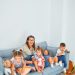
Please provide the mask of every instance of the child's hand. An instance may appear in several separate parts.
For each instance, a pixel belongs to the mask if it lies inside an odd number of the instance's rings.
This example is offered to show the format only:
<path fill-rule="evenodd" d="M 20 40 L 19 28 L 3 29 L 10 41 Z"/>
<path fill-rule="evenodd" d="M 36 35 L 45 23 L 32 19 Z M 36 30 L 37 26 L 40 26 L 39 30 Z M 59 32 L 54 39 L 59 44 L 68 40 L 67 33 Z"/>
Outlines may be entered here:
<path fill-rule="evenodd" d="M 11 64 L 11 70 L 14 71 L 15 69 L 14 64 Z"/>
<path fill-rule="evenodd" d="M 65 49 L 65 51 L 68 51 L 68 49 Z"/>
<path fill-rule="evenodd" d="M 13 64 L 11 64 L 11 75 L 14 75 L 14 71 L 15 69 Z"/>
<path fill-rule="evenodd" d="M 23 48 L 20 48 L 20 50 L 23 50 Z"/>
<path fill-rule="evenodd" d="M 60 56 L 60 52 L 59 54 L 56 56 Z"/>

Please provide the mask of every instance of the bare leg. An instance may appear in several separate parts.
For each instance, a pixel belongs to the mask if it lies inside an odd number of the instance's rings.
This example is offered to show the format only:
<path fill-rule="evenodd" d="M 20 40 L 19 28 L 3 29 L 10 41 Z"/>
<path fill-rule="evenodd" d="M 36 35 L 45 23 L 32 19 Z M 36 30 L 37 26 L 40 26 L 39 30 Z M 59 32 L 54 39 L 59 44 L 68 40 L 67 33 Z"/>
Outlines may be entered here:
<path fill-rule="evenodd" d="M 48 60 L 50 64 L 53 64 L 54 62 L 51 56 Z"/>
<path fill-rule="evenodd" d="M 32 62 L 34 63 L 34 64 L 37 71 L 38 71 L 38 65 L 36 60 Z"/>
<path fill-rule="evenodd" d="M 54 60 L 54 63 L 58 63 L 58 58 L 55 56 L 53 60 Z"/>
<path fill-rule="evenodd" d="M 32 61 L 26 61 L 26 64 L 32 64 Z"/>
<path fill-rule="evenodd" d="M 51 65 L 52 69 L 54 66 L 53 64 L 54 62 L 51 56 L 48 60 Z"/>

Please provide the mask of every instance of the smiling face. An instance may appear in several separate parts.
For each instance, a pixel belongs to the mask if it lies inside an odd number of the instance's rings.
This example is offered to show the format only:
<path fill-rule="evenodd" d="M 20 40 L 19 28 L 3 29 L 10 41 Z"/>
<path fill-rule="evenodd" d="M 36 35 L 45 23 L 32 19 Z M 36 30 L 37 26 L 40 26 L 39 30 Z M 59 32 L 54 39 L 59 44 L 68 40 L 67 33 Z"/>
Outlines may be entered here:
<path fill-rule="evenodd" d="M 34 38 L 30 37 L 28 41 L 29 46 L 32 47 L 34 43 Z"/>
<path fill-rule="evenodd" d="M 38 51 L 36 53 L 39 58 L 42 54 L 40 50 L 36 50 Z"/>
<path fill-rule="evenodd" d="M 65 47 L 61 46 L 60 45 L 60 50 L 64 51 L 65 49 Z"/>
<path fill-rule="evenodd" d="M 60 50 L 64 51 L 66 47 L 65 43 L 60 43 L 60 48 L 59 46 Z"/>
<path fill-rule="evenodd" d="M 27 37 L 26 44 L 28 47 L 29 48 L 34 48 L 35 51 L 35 37 L 31 35 Z"/>
<path fill-rule="evenodd" d="M 21 56 L 17 56 L 19 55 L 15 56 L 15 59 L 17 63 L 20 63 L 21 59 Z"/>

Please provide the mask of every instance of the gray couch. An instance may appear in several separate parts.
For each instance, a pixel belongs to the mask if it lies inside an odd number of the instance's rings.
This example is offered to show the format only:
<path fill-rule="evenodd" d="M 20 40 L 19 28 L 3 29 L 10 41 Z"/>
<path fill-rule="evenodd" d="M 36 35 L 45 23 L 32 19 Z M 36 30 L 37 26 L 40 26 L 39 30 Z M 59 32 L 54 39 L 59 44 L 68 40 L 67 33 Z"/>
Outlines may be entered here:
<path fill-rule="evenodd" d="M 63 67 L 58 66 L 54 66 L 54 68 L 51 68 L 50 66 L 46 68 L 45 68 L 43 72 L 43 73 L 34 72 L 27 74 L 30 75 L 61 75 L 59 74 L 63 71 Z M 12 54 L 12 50 L 14 49 L 10 49 L 8 50 L 0 50 L 0 75 L 4 75 L 4 68 L 2 63 L 4 59 L 11 58 Z M 54 47 L 48 46 L 46 41 L 44 42 L 42 42 L 38 44 L 37 45 L 43 48 L 44 49 L 45 49 L 49 50 L 53 58 L 54 55 L 55 57 L 55 55 L 57 51 L 58 47 Z M 67 68 L 68 68 L 69 58 L 69 52 L 65 52 L 65 55 L 67 64 Z"/>

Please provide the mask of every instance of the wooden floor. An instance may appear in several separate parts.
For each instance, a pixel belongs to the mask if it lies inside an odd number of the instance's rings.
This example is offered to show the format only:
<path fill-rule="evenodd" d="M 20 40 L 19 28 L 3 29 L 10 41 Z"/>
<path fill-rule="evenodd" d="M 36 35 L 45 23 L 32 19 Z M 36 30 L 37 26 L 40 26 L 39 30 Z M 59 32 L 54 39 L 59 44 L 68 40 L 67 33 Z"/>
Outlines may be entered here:
<path fill-rule="evenodd" d="M 71 74 L 65 74 L 68 75 L 75 75 L 75 71 Z M 59 74 L 62 75 L 66 75 L 63 73 Z"/>
<path fill-rule="evenodd" d="M 75 72 L 71 74 L 65 74 L 68 75 L 75 75 Z M 62 73 L 61 73 L 60 75 L 66 75 Z"/>
<path fill-rule="evenodd" d="M 71 74 L 65 74 L 68 75 L 75 75 L 75 71 Z"/>
<path fill-rule="evenodd" d="M 71 74 L 65 74 L 68 75 L 75 75 L 75 71 Z"/>

